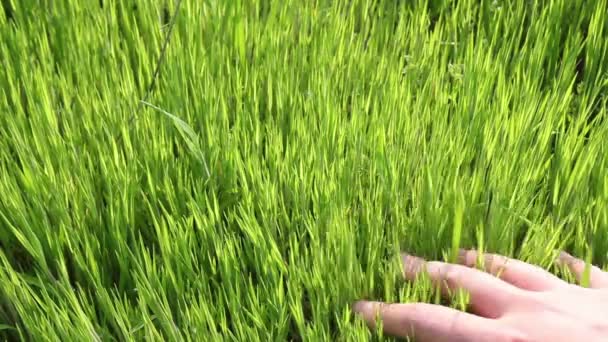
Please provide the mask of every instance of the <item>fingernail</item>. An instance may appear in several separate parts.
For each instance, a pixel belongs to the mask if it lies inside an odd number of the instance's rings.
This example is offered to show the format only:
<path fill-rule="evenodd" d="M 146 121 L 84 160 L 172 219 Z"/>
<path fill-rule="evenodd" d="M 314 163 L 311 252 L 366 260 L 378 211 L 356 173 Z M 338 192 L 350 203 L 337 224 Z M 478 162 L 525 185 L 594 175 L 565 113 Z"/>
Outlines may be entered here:
<path fill-rule="evenodd" d="M 571 262 L 574 258 L 573 256 L 568 253 L 564 251 L 560 251 L 559 255 L 556 261 L 558 264 L 563 265 L 563 264 Z"/>
<path fill-rule="evenodd" d="M 563 259 L 571 259 L 574 257 L 568 253 L 564 251 L 561 251 L 560 254 L 560 258 Z"/>
<path fill-rule="evenodd" d="M 365 311 L 370 309 L 371 305 L 371 302 L 363 300 L 362 300 L 355 302 L 352 306 L 352 311 L 356 313 L 360 314 Z"/>
<path fill-rule="evenodd" d="M 460 248 L 458 254 L 458 262 L 460 263 L 464 263 L 468 260 L 466 260 L 467 254 L 468 251 L 466 249 Z"/>
<path fill-rule="evenodd" d="M 401 256 L 402 258 L 403 268 L 406 278 L 414 277 L 421 269 L 424 262 L 421 258 L 406 253 L 402 253 Z"/>
<path fill-rule="evenodd" d="M 404 268 L 409 269 L 415 261 L 415 257 L 407 253 L 402 253 L 401 256 Z"/>

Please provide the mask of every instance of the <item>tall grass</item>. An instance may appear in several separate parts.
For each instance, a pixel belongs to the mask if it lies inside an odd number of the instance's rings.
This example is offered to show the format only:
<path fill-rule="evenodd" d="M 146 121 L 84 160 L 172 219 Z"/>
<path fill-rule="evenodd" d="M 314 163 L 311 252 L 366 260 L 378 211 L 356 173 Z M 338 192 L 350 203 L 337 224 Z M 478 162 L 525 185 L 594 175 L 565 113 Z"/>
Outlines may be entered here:
<path fill-rule="evenodd" d="M 405 251 L 433 259 L 449 259 L 458 247 L 481 248 L 552 268 L 554 250 L 565 249 L 603 266 L 608 257 L 608 25 L 605 1 L 400 1 L 378 0 L 325 1 L 233 0 L 184 1 L 176 12 L 177 1 L 111 0 L 27 1 L 1 0 L 0 19 L 0 338 L 39 341 L 185 340 L 292 341 L 387 339 L 374 334 L 350 314 L 350 303 L 363 297 L 389 301 L 438 301 L 428 283 L 405 284 L 400 276 L 399 251 Z M 168 41 L 165 56 L 160 58 L 163 42 Z"/>

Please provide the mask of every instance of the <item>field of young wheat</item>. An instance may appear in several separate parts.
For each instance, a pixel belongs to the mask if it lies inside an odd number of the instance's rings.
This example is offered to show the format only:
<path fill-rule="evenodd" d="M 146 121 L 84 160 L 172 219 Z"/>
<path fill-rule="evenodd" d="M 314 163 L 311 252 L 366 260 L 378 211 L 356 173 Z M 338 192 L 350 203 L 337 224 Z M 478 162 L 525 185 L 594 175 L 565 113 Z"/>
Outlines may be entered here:
<path fill-rule="evenodd" d="M 36 1 L 0 0 L 0 340 L 61 341 L 349 341 L 390 339 L 371 331 L 351 313 L 351 304 L 358 299 L 434 302 L 438 300 L 430 284 L 403 282 L 398 252 L 407 251 L 431 259 L 449 259 L 459 247 L 477 248 L 516 257 L 561 273 L 553 264 L 555 251 L 566 250 L 598 265 L 608 264 L 608 1 L 548 1 L 244 0 L 90 0 Z"/>

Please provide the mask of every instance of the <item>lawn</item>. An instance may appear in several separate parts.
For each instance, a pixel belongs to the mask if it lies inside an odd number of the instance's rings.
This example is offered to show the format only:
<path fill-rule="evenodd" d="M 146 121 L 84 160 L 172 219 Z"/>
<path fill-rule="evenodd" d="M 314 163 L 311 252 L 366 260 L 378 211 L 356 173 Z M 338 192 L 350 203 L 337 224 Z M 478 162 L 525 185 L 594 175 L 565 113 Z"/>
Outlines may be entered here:
<path fill-rule="evenodd" d="M 350 341 L 391 339 L 368 329 L 351 313 L 350 304 L 359 299 L 410 302 L 439 300 L 429 282 L 405 283 L 400 273 L 400 250 L 431 259 L 450 260 L 458 247 L 477 248 L 519 258 L 563 275 L 553 264 L 556 251 L 565 250 L 603 267 L 608 261 L 608 1 L 554 1 L 238 0 L 74 0 L 44 1 L 0 0 L 0 340 L 61 341 Z M 445 304 L 465 309 L 466 300 L 456 300 Z"/>

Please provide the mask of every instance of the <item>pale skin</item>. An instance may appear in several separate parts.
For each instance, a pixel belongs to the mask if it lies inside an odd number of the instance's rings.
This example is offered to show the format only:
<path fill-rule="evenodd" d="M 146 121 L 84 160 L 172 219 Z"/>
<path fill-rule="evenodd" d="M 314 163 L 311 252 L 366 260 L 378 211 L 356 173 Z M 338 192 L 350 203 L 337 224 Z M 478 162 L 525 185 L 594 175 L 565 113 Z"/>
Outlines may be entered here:
<path fill-rule="evenodd" d="M 470 312 L 465 312 L 439 305 L 423 303 L 393 304 L 369 301 L 359 301 L 353 305 L 353 310 L 362 317 L 370 328 L 375 329 L 377 319 L 382 321 L 383 332 L 394 337 L 409 338 L 414 341 L 427 342 L 460 341 L 465 342 L 533 342 L 608 341 L 608 273 L 595 266 L 591 267 L 589 288 L 566 282 L 541 268 L 521 261 L 494 254 L 483 254 L 485 272 L 475 268 L 478 252 L 471 250 L 462 250 L 457 265 L 437 261 L 429 262 L 407 254 L 402 255 L 405 279 L 414 280 L 424 271 L 447 297 L 460 289 L 469 293 Z M 568 268 L 580 282 L 585 266 L 584 261 L 562 252 L 558 258 L 558 263 Z"/>

